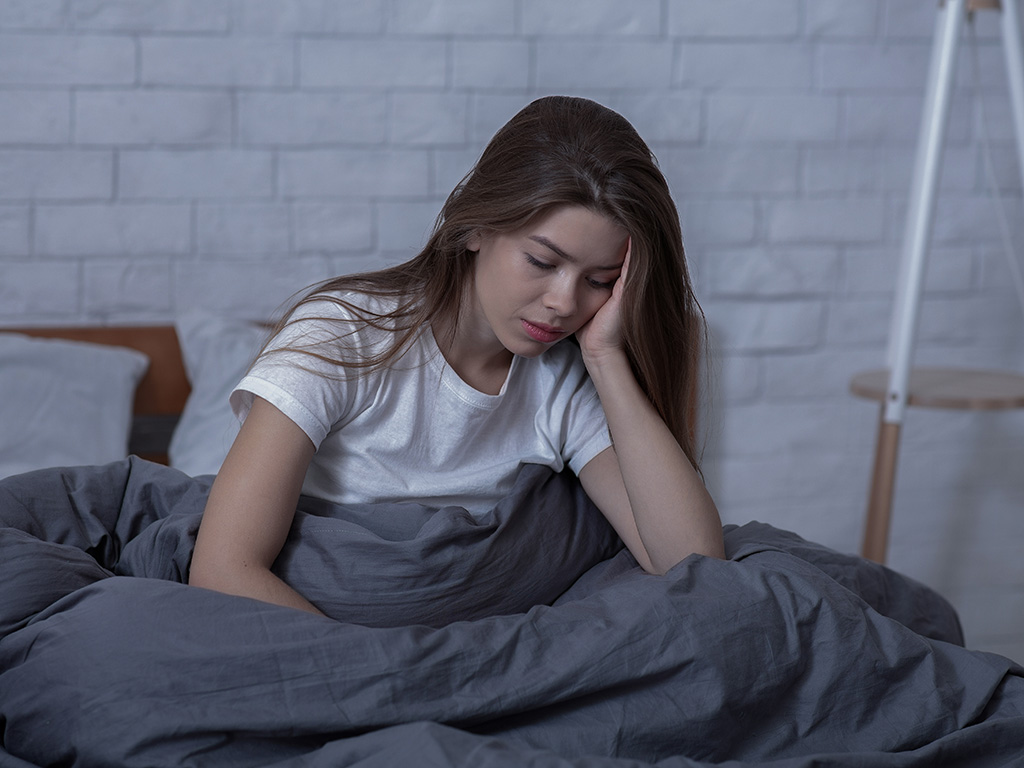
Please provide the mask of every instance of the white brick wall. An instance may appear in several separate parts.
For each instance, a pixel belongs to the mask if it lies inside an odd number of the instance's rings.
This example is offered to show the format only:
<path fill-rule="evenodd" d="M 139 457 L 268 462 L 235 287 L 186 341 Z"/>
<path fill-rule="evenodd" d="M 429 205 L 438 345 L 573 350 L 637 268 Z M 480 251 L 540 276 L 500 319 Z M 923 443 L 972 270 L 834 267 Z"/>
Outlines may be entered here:
<path fill-rule="evenodd" d="M 409 256 L 424 239 L 441 202 L 497 128 L 532 97 L 557 91 L 591 96 L 625 113 L 654 147 L 679 203 L 689 255 L 716 346 L 707 425 L 706 474 L 727 521 L 766 520 L 844 550 L 858 548 L 875 431 L 876 408 L 847 394 L 852 373 L 882 364 L 937 2 L 914 0 L 351 0 L 0 0 L 0 324 L 165 322 L 188 308 L 205 307 L 253 317 L 273 312 L 295 289 L 328 275 L 392 263 Z M 1024 415 L 910 411 L 904 433 L 890 563 L 943 591 L 961 610 L 971 644 L 1024 658 L 1024 472 Z M 967 48 L 962 50 L 920 333 L 920 362 L 1024 369 L 1024 318 L 1012 292 L 983 171 Z M 994 11 L 978 14 L 979 62 L 1000 184 L 1019 243 L 1024 243 L 1021 192 Z"/>

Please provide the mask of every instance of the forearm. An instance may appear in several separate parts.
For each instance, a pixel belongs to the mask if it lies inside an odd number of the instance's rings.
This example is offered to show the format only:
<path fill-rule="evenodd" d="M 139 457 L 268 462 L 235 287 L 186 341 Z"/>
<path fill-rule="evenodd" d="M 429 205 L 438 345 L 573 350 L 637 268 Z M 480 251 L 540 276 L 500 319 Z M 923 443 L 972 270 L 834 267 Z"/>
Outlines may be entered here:
<path fill-rule="evenodd" d="M 587 365 L 600 397 L 608 422 L 623 483 L 640 540 L 649 558 L 651 569 L 663 573 L 692 552 L 718 557 L 724 557 L 721 522 L 717 509 L 700 476 L 692 466 L 679 444 L 639 386 L 624 353 L 618 352 L 595 360 L 588 360 Z"/>
<path fill-rule="evenodd" d="M 210 557 L 198 542 L 189 575 L 189 584 L 229 594 L 253 598 L 265 602 L 298 609 L 317 614 L 323 615 L 316 607 L 267 568 L 256 564 L 250 565 L 240 562 L 222 552 L 214 553 L 216 557 Z"/>

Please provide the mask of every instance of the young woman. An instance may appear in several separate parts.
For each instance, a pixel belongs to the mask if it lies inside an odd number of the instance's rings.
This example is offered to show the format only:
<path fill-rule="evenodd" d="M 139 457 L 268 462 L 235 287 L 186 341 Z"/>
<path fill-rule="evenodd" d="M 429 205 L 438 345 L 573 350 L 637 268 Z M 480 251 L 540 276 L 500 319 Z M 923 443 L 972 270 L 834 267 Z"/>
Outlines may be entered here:
<path fill-rule="evenodd" d="M 702 313 L 692 293 L 675 205 L 648 147 L 624 118 L 591 100 L 550 96 L 529 104 L 494 136 L 478 162 L 447 199 L 426 248 L 408 263 L 378 272 L 337 278 L 315 288 L 293 307 L 232 396 L 232 406 L 245 422 L 211 490 L 194 551 L 189 583 L 315 612 L 316 608 L 270 571 L 289 532 L 300 493 L 340 502 L 413 501 L 435 506 L 456 504 L 483 513 L 508 491 L 522 463 L 569 466 L 644 570 L 661 574 L 692 553 L 723 557 L 720 517 L 699 475 L 691 418 L 705 333 Z"/>

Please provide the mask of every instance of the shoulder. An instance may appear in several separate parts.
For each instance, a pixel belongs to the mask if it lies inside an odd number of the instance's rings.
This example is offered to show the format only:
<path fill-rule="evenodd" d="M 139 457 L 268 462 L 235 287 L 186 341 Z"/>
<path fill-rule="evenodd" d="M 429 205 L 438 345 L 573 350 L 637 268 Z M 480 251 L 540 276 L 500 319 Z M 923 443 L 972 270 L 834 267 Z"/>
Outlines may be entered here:
<path fill-rule="evenodd" d="M 322 291 L 306 296 L 288 315 L 277 337 L 290 345 L 306 343 L 315 346 L 323 344 L 337 344 L 359 347 L 373 346 L 390 338 L 396 328 L 396 311 L 400 303 L 396 297 L 376 296 L 354 291 Z"/>
<path fill-rule="evenodd" d="M 310 319 L 353 321 L 363 321 L 374 320 L 392 315 L 399 306 L 398 297 L 378 296 L 350 290 L 348 291 L 322 291 L 311 294 L 302 300 L 293 310 L 289 318 L 289 322 Z"/>

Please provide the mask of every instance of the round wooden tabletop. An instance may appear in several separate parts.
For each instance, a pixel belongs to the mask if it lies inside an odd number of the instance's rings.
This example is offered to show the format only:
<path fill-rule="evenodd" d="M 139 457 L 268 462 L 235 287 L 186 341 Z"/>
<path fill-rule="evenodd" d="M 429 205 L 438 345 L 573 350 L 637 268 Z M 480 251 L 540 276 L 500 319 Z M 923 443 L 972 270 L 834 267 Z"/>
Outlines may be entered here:
<path fill-rule="evenodd" d="M 1024 375 L 1009 372 L 945 368 L 916 368 L 911 371 L 909 383 L 908 405 L 926 407 L 978 410 L 1006 409 L 1024 407 Z M 860 373 L 851 378 L 850 389 L 853 395 L 882 402 L 886 399 L 890 375 L 888 369 L 879 369 Z"/>

